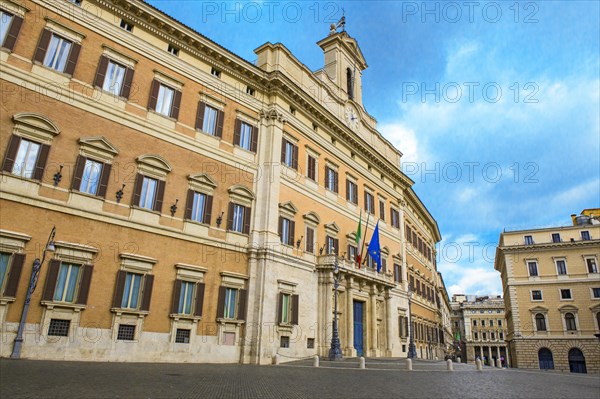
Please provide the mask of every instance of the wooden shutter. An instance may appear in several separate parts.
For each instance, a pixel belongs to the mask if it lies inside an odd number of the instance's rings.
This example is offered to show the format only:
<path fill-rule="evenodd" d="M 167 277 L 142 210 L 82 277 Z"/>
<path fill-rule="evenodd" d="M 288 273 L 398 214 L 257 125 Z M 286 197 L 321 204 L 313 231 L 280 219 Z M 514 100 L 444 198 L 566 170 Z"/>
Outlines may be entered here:
<path fill-rule="evenodd" d="M 286 164 L 286 148 L 287 140 L 283 139 L 282 138 L 281 151 L 281 164 L 284 165 Z"/>
<path fill-rule="evenodd" d="M 229 202 L 228 208 L 227 223 L 227 230 L 232 230 L 233 228 L 234 207 L 234 203 L 233 202 Z"/>
<path fill-rule="evenodd" d="M 250 151 L 255 152 L 257 152 L 258 132 L 258 127 L 256 126 L 252 126 L 251 131 L 251 140 Z"/>
<path fill-rule="evenodd" d="M 313 180 L 317 179 L 316 178 L 316 174 L 315 172 L 316 166 L 316 160 L 312 156 L 308 156 L 308 177 Z"/>
<path fill-rule="evenodd" d="M 11 51 L 12 51 L 16 42 L 18 35 L 22 25 L 23 19 L 19 16 L 13 15 L 11 24 L 6 36 L 4 42 L 1 46 Z"/>
<path fill-rule="evenodd" d="M 247 308 L 247 290 L 243 289 L 240 289 L 239 292 L 238 310 L 237 319 L 240 320 L 246 320 Z"/>
<path fill-rule="evenodd" d="M 81 183 L 83 174 L 84 172 L 86 161 L 86 157 L 79 155 L 76 160 L 76 163 L 71 186 L 71 189 L 76 190 L 80 190 Z"/>
<path fill-rule="evenodd" d="M 104 83 L 105 77 L 107 71 L 109 60 L 109 58 L 105 56 L 101 56 L 100 59 L 97 69 L 94 81 L 94 86 L 101 88 L 102 88 Z"/>
<path fill-rule="evenodd" d="M 336 171 L 335 170 L 333 174 L 334 180 L 334 192 L 338 193 L 339 192 L 338 181 L 339 181 L 338 176 L 338 172 Z"/>
<path fill-rule="evenodd" d="M 12 173 L 12 171 L 21 140 L 20 136 L 14 135 L 10 135 L 9 143 L 4 160 L 2 170 L 6 172 Z"/>
<path fill-rule="evenodd" d="M 61 263 L 60 260 L 52 259 L 49 263 L 48 271 L 46 277 L 44 289 L 42 297 L 42 300 L 47 301 L 52 301 L 53 299 L 56 284 Z"/>
<path fill-rule="evenodd" d="M 129 99 L 132 83 L 134 73 L 134 69 L 130 68 L 126 68 L 123 85 L 122 86 L 120 96 L 126 99 Z"/>
<path fill-rule="evenodd" d="M 82 266 L 82 276 L 80 281 L 79 290 L 76 302 L 77 304 L 86 305 L 88 299 L 92 276 L 93 270 L 93 265 L 87 264 Z"/>
<path fill-rule="evenodd" d="M 182 281 L 178 279 L 177 278 L 174 282 L 173 294 L 172 299 L 171 314 L 178 314 L 179 312 L 179 303 L 181 291 L 182 283 Z"/>
<path fill-rule="evenodd" d="M 215 136 L 222 138 L 223 133 L 224 117 L 224 111 L 220 110 L 217 110 L 217 119 L 216 123 Z"/>
<path fill-rule="evenodd" d="M 279 294 L 278 292 L 277 307 L 277 318 L 276 323 L 280 323 L 282 322 L 283 306 L 283 300 L 284 294 L 280 292 Z"/>
<path fill-rule="evenodd" d="M 216 317 L 217 319 L 222 318 L 224 317 L 225 303 L 226 287 L 220 285 L 219 290 L 218 300 L 217 307 L 217 313 Z"/>
<path fill-rule="evenodd" d="M 279 216 L 278 225 L 278 233 L 280 236 L 280 241 L 283 243 L 285 243 L 287 238 L 282 236 L 283 232 L 283 219 L 285 219 L 281 216 Z"/>
<path fill-rule="evenodd" d="M 299 317 L 299 296 L 297 295 L 292 295 L 291 298 L 292 302 L 291 307 L 292 307 L 291 322 L 292 325 L 298 325 Z"/>
<path fill-rule="evenodd" d="M 156 197 L 154 203 L 153 210 L 159 212 L 159 214 L 162 210 L 163 201 L 164 197 L 165 185 L 165 181 L 159 180 L 158 179 L 158 184 L 157 188 Z"/>
<path fill-rule="evenodd" d="M 314 230 L 311 228 L 307 228 L 306 231 L 306 251 L 310 253 L 314 253 Z"/>
<path fill-rule="evenodd" d="M 126 271 L 120 270 L 117 274 L 115 290 L 112 307 L 115 308 L 121 308 L 126 278 Z"/>
<path fill-rule="evenodd" d="M 336 250 L 334 252 L 337 257 L 339 254 L 339 239 L 335 238 L 333 240 L 334 249 Z"/>
<path fill-rule="evenodd" d="M 41 63 L 43 63 L 45 58 L 48 46 L 51 39 L 52 35 L 51 31 L 44 29 L 40 37 L 34 56 L 34 61 Z"/>
<path fill-rule="evenodd" d="M 293 145 L 292 148 L 292 166 L 296 171 L 298 168 L 298 147 L 297 145 Z"/>
<path fill-rule="evenodd" d="M 147 274 L 144 278 L 144 286 L 143 290 L 141 303 L 140 310 L 145 311 L 149 311 L 150 301 L 151 301 L 152 291 L 154 276 L 152 275 Z"/>
<path fill-rule="evenodd" d="M 244 207 L 244 213 L 243 230 L 243 234 L 249 234 L 250 230 L 250 224 L 251 208 L 249 207 Z"/>
<path fill-rule="evenodd" d="M 351 192 L 350 191 L 350 184 L 351 184 L 350 180 L 347 179 L 346 182 L 346 200 L 354 202 L 353 201 L 353 196 Z"/>
<path fill-rule="evenodd" d="M 33 179 L 42 181 L 43 176 L 45 167 L 47 162 L 50 146 L 43 143 L 40 148 L 40 152 L 37 159 L 36 164 L 35 170 L 33 175 Z"/>
<path fill-rule="evenodd" d="M 71 48 L 64 72 L 69 75 L 73 75 L 81 49 L 81 45 L 78 43 L 72 43 Z"/>
<path fill-rule="evenodd" d="M 184 218 L 187 219 L 191 219 L 192 217 L 193 208 L 194 196 L 195 192 L 193 190 L 189 189 L 188 189 L 186 201 L 185 212 Z"/>
<path fill-rule="evenodd" d="M 181 103 L 182 93 L 181 91 L 175 90 L 174 95 L 174 97 L 171 109 L 170 116 L 175 119 L 178 119 L 180 108 Z"/>
<path fill-rule="evenodd" d="M 12 259 L 9 274 L 7 278 L 7 282 L 4 291 L 3 296 L 8 297 L 16 297 L 19 282 L 25 258 L 25 254 L 17 253 L 12 255 Z"/>
<path fill-rule="evenodd" d="M 206 194 L 203 219 L 203 223 L 210 225 L 211 221 L 212 214 L 213 196 L 207 195 Z"/>
<path fill-rule="evenodd" d="M 195 128 L 202 131 L 204 116 L 206 105 L 205 103 L 199 101 L 198 106 L 196 118 Z"/>
<path fill-rule="evenodd" d="M 382 269 L 382 273 L 384 273 L 384 275 L 387 271 L 387 260 L 385 259 L 380 259 L 381 261 Z"/>
<path fill-rule="evenodd" d="M 234 137 L 233 144 L 236 145 L 240 146 L 241 127 L 241 120 L 237 119 L 235 121 L 234 133 Z"/>
<path fill-rule="evenodd" d="M 202 316 L 203 304 L 205 289 L 205 284 L 203 283 L 197 283 L 196 286 L 196 298 L 194 310 L 194 315 L 197 316 Z"/>
<path fill-rule="evenodd" d="M 290 220 L 289 228 L 288 243 L 289 245 L 294 246 L 295 242 L 295 221 Z"/>
<path fill-rule="evenodd" d="M 383 221 L 385 221 L 385 203 L 381 201 L 380 202 L 380 219 Z"/>
<path fill-rule="evenodd" d="M 329 172 L 330 168 L 326 166 L 325 169 L 324 183 L 326 188 L 329 188 Z"/>
<path fill-rule="evenodd" d="M 155 79 L 152 82 L 149 101 L 148 104 L 148 109 L 151 110 L 155 111 L 156 109 L 158 95 L 160 87 L 160 82 Z"/>
<path fill-rule="evenodd" d="M 144 176 L 138 173 L 136 177 L 134 185 L 134 189 L 132 199 L 132 205 L 134 206 L 138 206 L 140 205 L 140 201 L 143 182 Z"/>
<path fill-rule="evenodd" d="M 100 179 L 100 184 L 99 186 L 97 195 L 100 197 L 105 198 L 109 179 L 112 166 L 111 164 L 105 163 L 102 166 L 102 171 Z"/>

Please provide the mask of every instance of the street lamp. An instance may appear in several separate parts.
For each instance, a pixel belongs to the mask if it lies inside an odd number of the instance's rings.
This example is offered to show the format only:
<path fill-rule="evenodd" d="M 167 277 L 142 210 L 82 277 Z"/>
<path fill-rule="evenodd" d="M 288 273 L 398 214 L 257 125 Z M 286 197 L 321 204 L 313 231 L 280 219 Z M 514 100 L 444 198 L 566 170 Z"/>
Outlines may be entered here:
<path fill-rule="evenodd" d="M 416 353 L 416 349 L 414 341 L 414 336 L 412 319 L 412 315 L 411 300 L 413 293 L 412 284 L 408 284 L 408 293 L 409 315 L 409 328 L 410 326 L 409 335 L 409 345 L 408 358 L 412 359 L 417 357 Z"/>
<path fill-rule="evenodd" d="M 44 248 L 42 255 L 42 259 L 36 258 L 33 263 L 31 276 L 20 322 L 15 340 L 11 357 L 15 359 L 20 358 L 21 348 L 23 340 L 23 331 L 24 331 L 29 307 L 32 295 L 36 288 L 41 267 L 44 262 L 47 250 L 53 251 L 55 250 L 54 243 L 54 239 L 56 231 L 55 227 L 53 227 L 50 234 L 46 245 Z"/>
<path fill-rule="evenodd" d="M 334 254 L 335 259 L 334 276 L 334 310 L 333 329 L 333 333 L 331 342 L 331 346 L 329 352 L 329 360 L 338 361 L 343 359 L 342 352 L 340 346 L 340 342 L 339 338 L 337 318 L 338 292 L 339 282 L 341 277 L 339 272 L 338 263 L 338 259 L 333 248 L 331 248 L 330 254 Z"/>

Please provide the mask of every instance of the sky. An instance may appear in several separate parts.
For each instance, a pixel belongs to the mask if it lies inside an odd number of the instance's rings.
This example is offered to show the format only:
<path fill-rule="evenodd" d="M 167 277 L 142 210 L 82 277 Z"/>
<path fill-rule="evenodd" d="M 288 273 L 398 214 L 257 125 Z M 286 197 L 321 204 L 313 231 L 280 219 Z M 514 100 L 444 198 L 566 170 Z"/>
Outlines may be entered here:
<path fill-rule="evenodd" d="M 414 189 L 437 221 L 443 239 L 438 245 L 438 270 L 442 272 L 449 295 L 460 293 L 479 295 L 502 294 L 500 275 L 493 268 L 496 244 L 503 229 L 511 230 L 570 225 L 570 215 L 587 208 L 600 208 L 600 1 L 458 1 L 454 2 L 390 1 L 171 1 L 148 2 L 250 62 L 256 59 L 253 50 L 266 42 L 281 42 L 303 63 L 314 71 L 323 67 L 323 53 L 316 43 L 328 34 L 330 24 L 345 15 L 347 32 L 357 40 L 368 65 L 362 77 L 364 107 L 378 122 L 378 130 L 403 153 L 401 169 L 415 182 Z"/>

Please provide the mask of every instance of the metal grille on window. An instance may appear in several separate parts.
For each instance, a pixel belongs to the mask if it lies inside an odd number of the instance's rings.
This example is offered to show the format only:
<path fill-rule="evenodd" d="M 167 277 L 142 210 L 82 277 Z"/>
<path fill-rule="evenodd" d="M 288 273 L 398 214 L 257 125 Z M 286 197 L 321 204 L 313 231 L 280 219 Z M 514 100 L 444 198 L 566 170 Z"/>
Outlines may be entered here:
<path fill-rule="evenodd" d="M 177 329 L 176 333 L 175 342 L 178 343 L 189 343 L 190 341 L 190 329 Z"/>
<path fill-rule="evenodd" d="M 290 341 L 289 336 L 282 336 L 280 342 L 280 347 L 285 348 L 289 348 L 289 345 Z"/>
<path fill-rule="evenodd" d="M 50 336 L 62 336 L 67 337 L 69 332 L 70 320 L 55 319 L 51 319 L 47 335 Z"/>
<path fill-rule="evenodd" d="M 310 349 L 314 349 L 315 339 L 313 338 L 307 338 L 307 348 Z"/>
<path fill-rule="evenodd" d="M 117 336 L 117 340 L 126 340 L 133 341 L 135 337 L 135 330 L 136 326 L 132 325 L 120 324 L 119 327 Z"/>

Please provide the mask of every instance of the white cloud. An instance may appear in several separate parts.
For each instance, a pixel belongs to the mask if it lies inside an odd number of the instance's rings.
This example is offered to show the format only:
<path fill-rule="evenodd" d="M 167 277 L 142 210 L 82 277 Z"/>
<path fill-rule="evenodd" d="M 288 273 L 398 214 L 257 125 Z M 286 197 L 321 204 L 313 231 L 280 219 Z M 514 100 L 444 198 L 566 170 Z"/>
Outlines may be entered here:
<path fill-rule="evenodd" d="M 383 124 L 379 126 L 379 129 L 382 133 L 397 149 L 403 153 L 402 162 L 422 162 L 422 160 L 426 158 L 426 151 L 424 147 L 424 143 L 420 143 L 416 136 L 415 131 L 399 123 L 393 123 L 389 124 Z"/>

